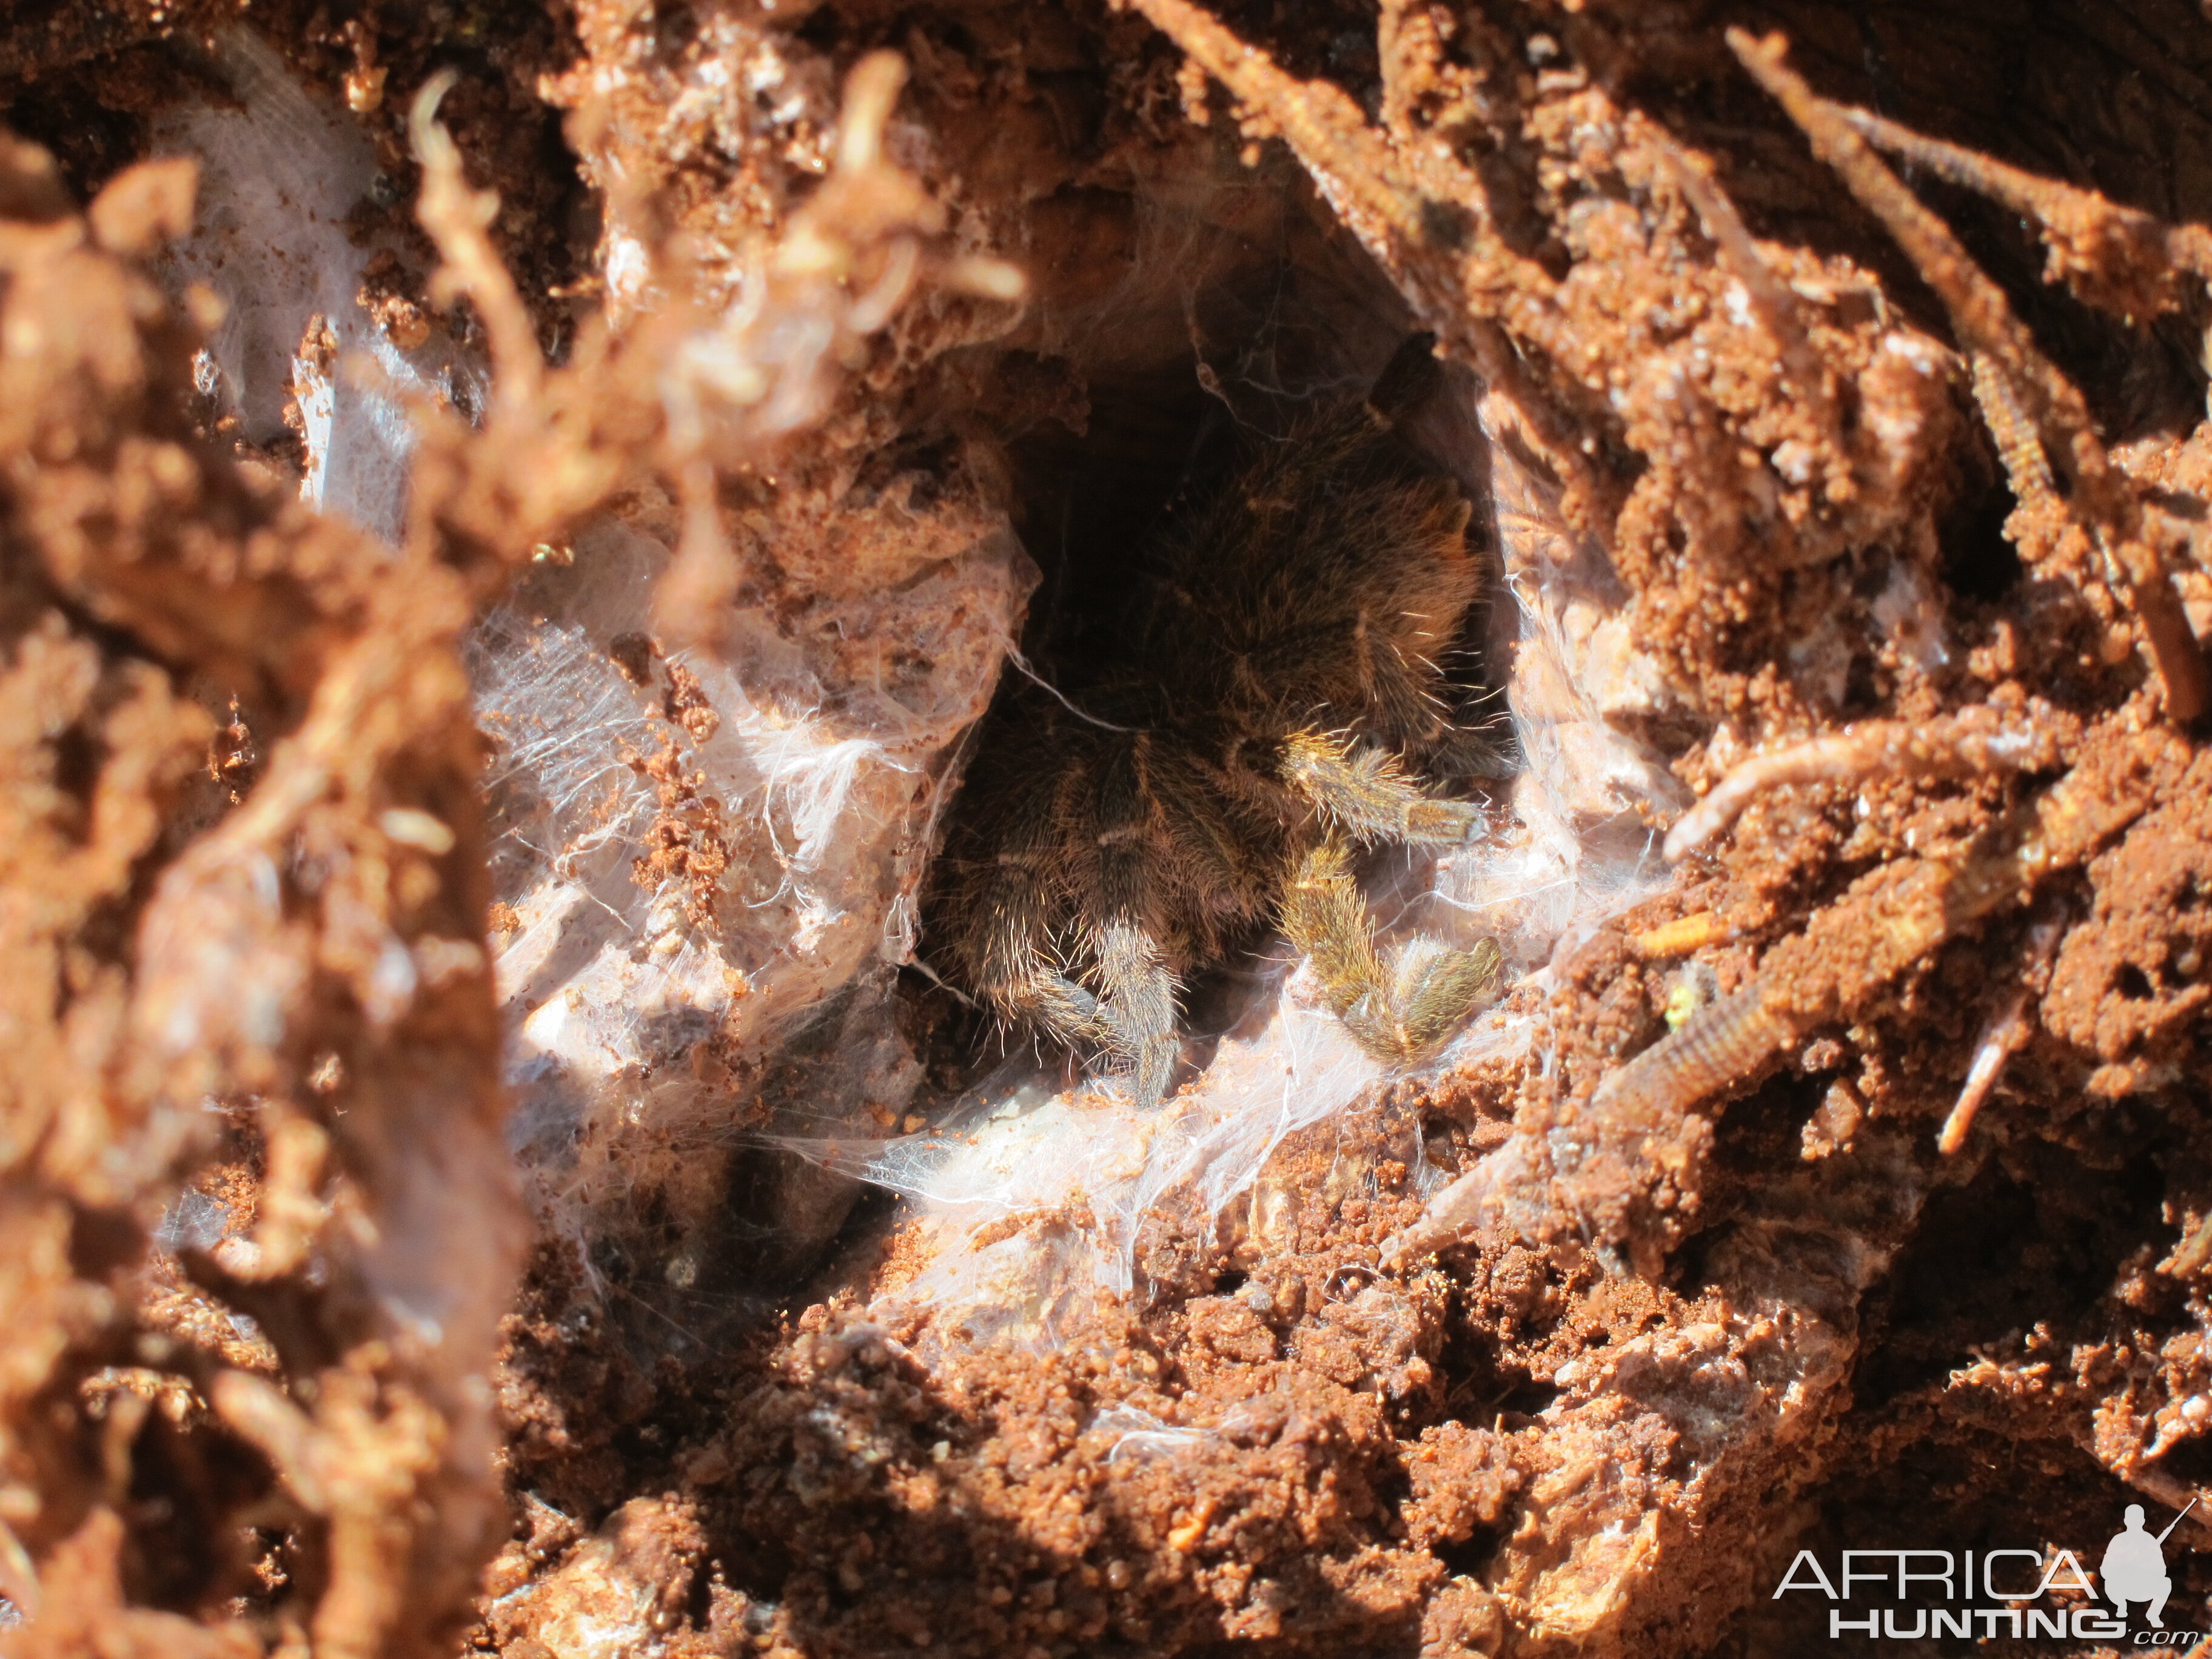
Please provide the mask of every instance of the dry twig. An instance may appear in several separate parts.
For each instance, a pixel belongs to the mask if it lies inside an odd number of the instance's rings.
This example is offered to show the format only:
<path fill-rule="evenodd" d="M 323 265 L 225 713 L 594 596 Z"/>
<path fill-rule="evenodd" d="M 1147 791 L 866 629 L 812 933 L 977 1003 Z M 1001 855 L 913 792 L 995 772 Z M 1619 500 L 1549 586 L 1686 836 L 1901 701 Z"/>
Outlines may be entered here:
<path fill-rule="evenodd" d="M 2163 685 L 2169 717 L 2186 726 L 2212 708 L 2212 670 L 2190 627 L 2178 595 L 2142 531 L 2142 506 L 2127 478 L 2110 462 L 2081 393 L 2043 355 L 1996 284 L 1979 269 L 1945 224 L 1891 173 L 1841 106 L 1818 97 L 1784 63 L 1785 43 L 1778 34 L 1759 42 L 1741 29 L 1730 29 L 1728 41 L 1748 71 L 1782 106 L 1862 204 L 1879 218 L 1944 302 L 1958 335 L 1976 357 L 1975 391 L 1999 442 L 2015 494 L 2033 519 L 2075 530 L 2129 599 L 2142 626 L 2146 652 Z M 2031 431 L 2045 444 L 2072 485 L 2062 499 L 2053 492 L 2046 473 L 2029 457 Z M 2063 533 L 2020 538 L 2022 555 L 2036 563 L 2057 556 L 2071 563 Z"/>

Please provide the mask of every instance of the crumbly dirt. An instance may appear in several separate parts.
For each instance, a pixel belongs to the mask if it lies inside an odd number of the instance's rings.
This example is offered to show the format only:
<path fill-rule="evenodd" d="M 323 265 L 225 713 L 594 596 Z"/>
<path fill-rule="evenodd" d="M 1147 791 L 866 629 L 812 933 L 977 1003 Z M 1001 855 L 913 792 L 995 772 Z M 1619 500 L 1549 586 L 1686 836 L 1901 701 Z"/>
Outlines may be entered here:
<path fill-rule="evenodd" d="M 2130 1501 L 2167 1518 L 2212 1480 L 2212 764 L 2190 690 L 2212 621 L 2203 332 L 2212 203 L 2212 33 L 2192 5 L 1430 4 L 1025 6 L 264 5 L 39 3 L 0 50 L 0 1649 L 28 1655 L 884 1655 L 1754 1654 L 1825 1639 L 1824 1602 L 1770 1595 L 1798 1550 L 2098 1547 Z M 1594 705 L 1698 793 L 1753 753 L 1873 720 L 1934 729 L 1966 710 L 2035 728 L 2033 767 L 1881 771 L 1767 792 L 1648 900 L 1575 935 L 1510 1004 L 1539 1033 L 1526 1049 L 1384 1087 L 1285 1143 L 1225 1212 L 1168 1197 L 1139 1233 L 1135 1293 L 1066 1312 L 1054 1342 L 992 1346 L 893 1307 L 923 1248 L 881 1198 L 766 1150 L 672 1146 L 586 1248 L 527 1212 L 508 1173 L 488 946 L 518 923 L 493 883 L 459 642 L 470 619 L 602 512 L 683 544 L 663 614 L 697 617 L 744 586 L 800 625 L 871 536 L 927 550 L 1003 511 L 1042 570 L 1027 641 L 1044 665 L 1077 653 L 1122 550 L 1231 422 L 1267 428 L 1309 386 L 1421 325 L 1482 392 L 1485 422 L 1634 612 Z M 141 161 L 153 116 L 223 90 L 211 40 L 240 16 L 366 125 L 390 185 L 359 210 L 429 265 L 469 270 L 464 309 L 433 318 L 421 276 L 380 264 L 362 299 L 392 330 L 447 329 L 532 399 L 428 428 L 400 551 L 307 510 L 194 402 L 195 319 L 152 263 L 189 217 L 189 185 Z M 834 333 L 796 422 L 687 447 L 658 402 L 673 346 L 799 225 L 857 276 L 782 265 L 763 304 Z M 1867 165 L 1751 78 L 1728 28 L 1783 32 L 1813 89 L 1981 156 L 1974 179 L 1899 166 L 1958 249 L 1930 256 Z M 659 795 L 638 880 L 683 884 L 693 927 L 723 926 L 746 831 L 688 773 L 672 742 L 634 763 Z M 911 70 L 889 150 L 939 209 L 908 218 L 828 181 L 846 72 L 881 47 Z M 501 202 L 477 243 L 455 210 L 418 230 L 406 101 L 440 65 L 465 71 L 443 109 L 468 178 Z M 975 1024 L 917 977 L 898 1012 L 939 1097 L 986 1063 Z M 701 1054 L 745 1125 L 828 1066 L 833 1020 L 769 1063 Z M 721 717 L 655 638 L 611 648 L 671 728 L 705 743 Z M 678 250 L 688 292 L 655 298 L 606 279 L 611 236 Z M 2176 1532 L 2169 1626 L 2207 1623 L 2212 1528 Z M 933 275 L 890 325 L 860 327 L 852 296 L 909 254 Z M 2008 1054 L 1954 1152 L 1936 1146 L 1990 1032 Z M 745 568 L 684 540 L 692 510 L 747 527 Z M 972 254 L 1027 272 L 1018 312 L 957 276 Z M 451 1288 L 443 1345 L 392 1310 L 421 1283 Z M 1423 1196 L 1464 1176 L 1487 1195 L 1458 1225 Z M 1613 1093 L 1632 1058 L 1720 1055 Z M 1047 1240 L 1087 1220 L 1056 1212 L 996 1224 Z"/>

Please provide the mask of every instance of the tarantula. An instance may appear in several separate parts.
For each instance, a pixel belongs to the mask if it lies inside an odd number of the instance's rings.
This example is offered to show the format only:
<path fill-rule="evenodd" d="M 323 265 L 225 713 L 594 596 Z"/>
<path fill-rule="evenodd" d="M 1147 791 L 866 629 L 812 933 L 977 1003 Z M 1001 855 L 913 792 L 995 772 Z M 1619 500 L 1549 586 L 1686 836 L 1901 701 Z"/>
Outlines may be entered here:
<path fill-rule="evenodd" d="M 1401 346 L 1365 398 L 1328 411 L 1263 453 L 1158 538 L 1144 559 L 1122 653 L 1079 688 L 1016 684 L 994 708 L 953 817 L 926 915 L 932 955 L 948 979 L 1005 1018 L 1079 1047 L 1101 1048 L 1148 1106 L 1164 1096 L 1176 1062 L 1177 987 L 1248 942 L 1271 915 L 1310 960 L 1328 1002 L 1364 1048 L 1388 1063 L 1408 1063 L 1432 1052 L 1463 1023 L 1497 978 L 1498 951 L 1486 939 L 1468 952 L 1418 938 L 1383 957 L 1352 874 L 1352 845 L 1446 846 L 1468 840 L 1480 821 L 1474 805 L 1425 794 L 1409 763 L 1480 760 L 1480 734 L 1453 720 L 1437 656 L 1452 644 L 1482 586 L 1481 566 L 1465 544 L 1470 507 L 1452 480 L 1421 467 L 1395 428 L 1440 379 L 1428 335 Z"/>

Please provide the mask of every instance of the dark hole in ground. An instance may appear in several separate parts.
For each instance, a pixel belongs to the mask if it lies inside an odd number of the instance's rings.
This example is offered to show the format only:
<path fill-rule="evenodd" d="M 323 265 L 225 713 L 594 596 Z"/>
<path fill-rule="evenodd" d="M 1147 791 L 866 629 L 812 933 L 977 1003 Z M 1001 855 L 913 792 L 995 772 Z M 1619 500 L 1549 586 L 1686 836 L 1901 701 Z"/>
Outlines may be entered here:
<path fill-rule="evenodd" d="M 1999 483 L 1954 511 L 1941 538 L 1942 580 L 1957 593 L 1983 601 L 2000 599 L 2019 580 L 2023 567 L 2016 549 L 2004 533 L 2004 524 L 2017 503 L 2009 489 Z"/>
<path fill-rule="evenodd" d="M 1498 1528 L 1477 1526 L 1464 1540 L 1436 1541 L 1430 1546 L 1431 1552 L 1449 1573 L 1480 1578 L 1488 1568 L 1503 1538 Z"/>
<path fill-rule="evenodd" d="M 2045 1144 L 2016 1149 L 2009 1167 L 1996 1158 L 1968 1184 L 1933 1194 L 1911 1240 L 1893 1265 L 1887 1298 L 1870 1304 L 1869 1340 L 1861 1357 L 1853 1391 L 1870 1407 L 1941 1381 L 1954 1367 L 1970 1363 L 1975 1345 L 2008 1342 L 2027 1329 L 2045 1326 L 2062 1340 L 2110 1286 L 2121 1260 L 2151 1237 L 2159 1226 L 2160 1177 L 2148 1156 L 2117 1170 L 2100 1170 Z"/>
<path fill-rule="evenodd" d="M 1031 350 L 1030 339 L 1003 354 L 1005 372 L 1032 390 L 1023 424 L 1004 434 L 1016 529 L 1040 574 L 1021 635 L 1024 661 L 1008 663 L 994 705 L 973 741 L 993 744 L 1008 702 L 1037 679 L 1082 714 L 1089 689 L 1125 653 L 1151 544 L 1255 453 L 1283 441 L 1309 410 L 1361 393 L 1412 327 L 1405 305 L 1380 272 L 1319 205 L 1304 177 L 1272 157 L 1259 168 L 1213 179 L 1211 196 L 1168 207 L 1145 200 L 1098 208 L 1101 216 L 1132 222 L 1133 270 L 1105 303 L 1112 325 L 1085 313 L 1053 315 L 1048 295 L 1037 330 L 1054 349 Z M 926 1033 L 933 1084 L 969 1085 L 1030 1036 L 1002 1031 L 994 1015 L 920 974 L 902 980 L 911 1028 Z M 1279 959 L 1260 927 L 1225 962 L 1179 988 L 1185 1081 L 1208 1063 L 1215 1042 L 1258 1009 L 1274 986 Z M 1500 704 L 1480 690 L 1484 612 L 1470 613 L 1443 665 L 1460 684 L 1461 723 L 1501 729 L 1495 771 L 1506 770 Z M 1417 422 L 1415 446 L 1458 475 L 1477 503 L 1474 538 L 1488 538 L 1465 427 Z M 1074 393 L 1054 415 L 1036 416 L 1035 388 L 1054 380 Z"/>
<path fill-rule="evenodd" d="M 1510 1426 L 1518 1426 L 1516 1419 L 1533 1419 L 1538 1418 L 1558 1399 L 1560 1390 L 1556 1387 L 1529 1376 L 1486 1402 L 1492 1419 Z"/>

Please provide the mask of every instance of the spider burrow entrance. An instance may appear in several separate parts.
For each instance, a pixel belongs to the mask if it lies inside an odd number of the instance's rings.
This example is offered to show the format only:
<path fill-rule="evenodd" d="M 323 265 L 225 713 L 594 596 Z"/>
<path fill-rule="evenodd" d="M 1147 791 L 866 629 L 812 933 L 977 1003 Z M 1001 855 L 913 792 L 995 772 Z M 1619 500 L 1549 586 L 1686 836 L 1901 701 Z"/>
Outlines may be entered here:
<path fill-rule="evenodd" d="M 1280 929 L 1310 963 L 1321 998 L 1366 1051 L 1389 1065 L 1427 1059 L 1465 1023 L 1496 983 L 1499 952 L 1486 939 L 1470 951 L 1418 936 L 1383 951 L 1352 872 L 1357 848 L 1449 848 L 1478 833 L 1482 809 L 1439 787 L 1496 765 L 1466 717 L 1469 688 L 1449 673 L 1485 588 L 1485 549 L 1468 544 L 1471 507 L 1457 484 L 1420 456 L 1401 429 L 1442 380 L 1428 336 L 1405 340 L 1364 394 L 1323 399 L 1279 435 L 1243 440 L 1237 459 L 1184 494 L 1123 560 L 1123 592 L 1092 652 L 1041 651 L 1060 672 L 1009 679 L 982 728 L 925 906 L 924 957 L 1000 1022 L 1099 1059 L 1148 1106 L 1169 1092 L 1181 1052 L 1178 1007 L 1183 992 Z"/>

